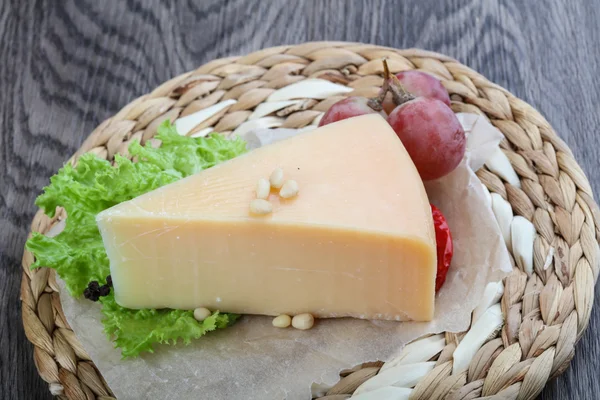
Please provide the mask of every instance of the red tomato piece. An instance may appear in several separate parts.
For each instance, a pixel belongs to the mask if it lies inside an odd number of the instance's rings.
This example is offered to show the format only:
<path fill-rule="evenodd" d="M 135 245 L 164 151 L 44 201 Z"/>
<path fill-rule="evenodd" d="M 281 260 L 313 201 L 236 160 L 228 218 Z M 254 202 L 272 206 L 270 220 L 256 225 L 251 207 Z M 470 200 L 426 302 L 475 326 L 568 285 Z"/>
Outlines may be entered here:
<path fill-rule="evenodd" d="M 440 210 L 432 204 L 431 207 L 435 230 L 437 253 L 437 263 L 436 286 L 436 291 L 437 293 L 443 284 L 444 284 L 448 270 L 450 266 L 453 255 L 453 245 L 451 233 L 446 219 Z"/>

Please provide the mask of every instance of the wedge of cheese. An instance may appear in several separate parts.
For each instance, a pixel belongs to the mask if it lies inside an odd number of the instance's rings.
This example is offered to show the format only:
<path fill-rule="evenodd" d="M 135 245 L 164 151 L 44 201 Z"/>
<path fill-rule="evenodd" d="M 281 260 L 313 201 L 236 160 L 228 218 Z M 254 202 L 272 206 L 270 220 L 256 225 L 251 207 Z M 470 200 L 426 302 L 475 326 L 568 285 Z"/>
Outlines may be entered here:
<path fill-rule="evenodd" d="M 310 313 L 318 317 L 352 317 L 372 319 L 428 321 L 433 318 L 436 257 L 433 223 L 427 196 L 416 169 L 400 141 L 384 119 L 377 115 L 367 115 L 335 123 L 256 150 L 102 212 L 97 219 L 109 259 L 116 300 L 123 307 L 193 309 L 200 306 L 225 312 L 268 315 Z M 259 178 L 267 178 L 277 166 L 283 169 L 285 178 L 298 182 L 299 194 L 291 199 L 282 199 L 274 188 L 268 196 L 274 210 L 268 215 L 253 215 L 249 210 Z"/>

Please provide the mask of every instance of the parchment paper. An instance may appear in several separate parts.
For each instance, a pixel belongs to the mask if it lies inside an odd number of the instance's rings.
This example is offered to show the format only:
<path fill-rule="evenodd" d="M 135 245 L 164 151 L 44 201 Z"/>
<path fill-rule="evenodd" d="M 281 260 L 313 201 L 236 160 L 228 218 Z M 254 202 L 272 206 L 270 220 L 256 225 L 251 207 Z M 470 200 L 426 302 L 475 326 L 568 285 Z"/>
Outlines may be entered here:
<path fill-rule="evenodd" d="M 435 319 L 428 323 L 407 323 L 342 319 L 319 320 L 313 329 L 306 331 L 272 328 L 270 317 L 248 316 L 232 327 L 211 333 L 187 346 L 156 346 L 156 353 L 129 360 L 122 360 L 120 353 L 102 332 L 100 305 L 81 299 L 73 299 L 63 287 L 61 298 L 66 318 L 118 399 L 238 399 L 242 400 L 311 399 L 311 384 L 331 385 L 339 380 L 339 371 L 366 361 L 387 360 L 396 355 L 406 343 L 424 335 L 446 331 L 459 332 L 468 329 L 471 314 L 488 282 L 501 280 L 511 269 L 509 256 L 493 214 L 485 199 L 481 183 L 468 165 L 478 169 L 499 143 L 502 135 L 483 118 L 472 114 L 463 114 L 458 117 L 469 135 L 467 159 L 449 176 L 426 184 L 430 201 L 441 209 L 447 218 L 454 237 L 455 254 L 446 282 L 436 298 Z M 278 138 L 272 132 L 254 132 L 256 138 L 271 136 L 258 144 Z M 281 137 L 290 136 L 291 132 L 283 132 Z"/>

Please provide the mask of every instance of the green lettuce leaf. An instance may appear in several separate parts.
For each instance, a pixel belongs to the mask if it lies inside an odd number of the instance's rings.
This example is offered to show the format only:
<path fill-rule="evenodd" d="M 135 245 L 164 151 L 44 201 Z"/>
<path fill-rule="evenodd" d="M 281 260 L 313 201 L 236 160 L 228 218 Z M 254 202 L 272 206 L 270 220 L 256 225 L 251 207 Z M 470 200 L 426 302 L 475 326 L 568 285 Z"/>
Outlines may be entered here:
<path fill-rule="evenodd" d="M 36 204 L 52 217 L 59 206 L 64 208 L 68 216 L 64 230 L 53 238 L 35 232 L 25 245 L 35 256 L 36 260 L 32 267 L 53 267 L 64 281 L 71 296 L 80 297 L 90 281 L 97 281 L 103 284 L 110 273 L 108 259 L 94 217 L 103 210 L 242 154 L 246 151 L 246 143 L 240 139 L 230 140 L 216 134 L 203 138 L 193 138 L 180 136 L 168 120 L 158 128 L 157 138 L 162 141 L 161 147 L 142 146 L 137 142 L 130 144 L 129 153 L 140 161 L 135 163 L 124 157 L 116 156 L 114 165 L 91 154 L 80 156 L 76 167 L 67 164 L 51 179 L 50 184 L 36 200 Z M 174 343 L 181 339 L 186 344 L 210 331 L 230 325 L 237 319 L 238 315 L 215 313 L 200 324 L 194 319 L 192 311 L 176 310 L 133 310 L 120 307 L 115 301 L 112 291 L 109 296 L 101 297 L 104 330 L 121 350 L 124 357 L 136 356 L 145 351 L 152 352 L 154 343 Z"/>

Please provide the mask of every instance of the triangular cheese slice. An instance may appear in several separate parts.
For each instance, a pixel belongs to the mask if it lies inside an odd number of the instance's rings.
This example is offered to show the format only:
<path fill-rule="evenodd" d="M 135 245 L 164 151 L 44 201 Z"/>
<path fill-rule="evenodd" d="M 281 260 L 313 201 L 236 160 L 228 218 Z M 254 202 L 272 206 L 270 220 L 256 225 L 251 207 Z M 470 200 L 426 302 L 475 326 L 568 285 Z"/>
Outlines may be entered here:
<path fill-rule="evenodd" d="M 366 115 L 338 122 L 256 150 L 102 212 L 97 219 L 109 258 L 116 299 L 120 305 L 131 308 L 164 308 L 191 309 L 201 307 L 228 312 L 268 315 L 310 313 L 319 317 L 355 317 L 359 318 L 426 321 L 433 317 L 436 256 L 432 216 L 422 181 L 402 144 L 385 120 L 378 115 Z M 294 179 L 299 185 L 299 194 L 291 199 L 281 199 L 273 189 L 268 199 L 273 205 L 273 213 L 258 216 L 249 212 L 259 178 L 268 178 L 276 167 L 283 168 L 284 179 Z"/>

